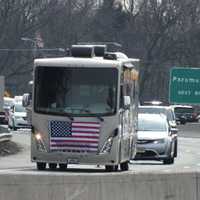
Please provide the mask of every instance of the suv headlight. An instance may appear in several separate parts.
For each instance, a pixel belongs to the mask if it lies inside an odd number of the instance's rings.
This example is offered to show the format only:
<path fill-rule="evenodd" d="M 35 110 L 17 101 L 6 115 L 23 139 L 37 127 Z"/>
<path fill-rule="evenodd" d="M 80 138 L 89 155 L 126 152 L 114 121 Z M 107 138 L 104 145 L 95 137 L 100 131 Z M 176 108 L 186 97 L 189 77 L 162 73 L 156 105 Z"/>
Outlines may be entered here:
<path fill-rule="evenodd" d="M 153 142 L 154 144 L 158 144 L 165 143 L 165 139 L 158 139 Z"/>

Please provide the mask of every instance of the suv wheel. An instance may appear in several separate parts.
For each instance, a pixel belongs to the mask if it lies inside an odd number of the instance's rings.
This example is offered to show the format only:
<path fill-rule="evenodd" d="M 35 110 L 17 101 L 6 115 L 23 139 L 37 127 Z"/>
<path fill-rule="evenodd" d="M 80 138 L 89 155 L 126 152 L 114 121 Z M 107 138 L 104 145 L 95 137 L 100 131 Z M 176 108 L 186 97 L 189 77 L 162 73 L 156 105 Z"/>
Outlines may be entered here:
<path fill-rule="evenodd" d="M 120 164 L 121 171 L 128 171 L 129 170 L 129 166 L 128 163 L 130 162 L 127 161 Z"/>
<path fill-rule="evenodd" d="M 163 160 L 163 164 L 173 164 L 174 162 L 174 157 L 170 157 L 168 158 L 167 158 Z"/>
<path fill-rule="evenodd" d="M 178 149 L 178 141 L 176 139 L 174 147 L 174 157 L 177 157 Z"/>

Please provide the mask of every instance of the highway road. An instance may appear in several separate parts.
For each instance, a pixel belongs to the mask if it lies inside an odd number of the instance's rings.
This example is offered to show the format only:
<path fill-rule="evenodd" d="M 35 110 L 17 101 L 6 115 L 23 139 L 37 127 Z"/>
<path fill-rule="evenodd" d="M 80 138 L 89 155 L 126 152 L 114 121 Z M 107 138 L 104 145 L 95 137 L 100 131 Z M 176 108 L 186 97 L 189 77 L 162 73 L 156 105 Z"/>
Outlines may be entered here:
<path fill-rule="evenodd" d="M 185 171 L 190 170 L 188 171 L 193 171 L 200 170 L 200 153 L 199 149 L 200 139 L 200 123 L 187 123 L 189 124 L 179 126 L 178 155 L 179 156 L 175 159 L 175 163 L 171 165 L 163 165 L 162 162 L 156 161 L 131 161 L 129 166 L 131 171 L 138 173 L 160 172 L 160 173 L 164 172 Z M 13 131 L 13 140 L 17 143 L 23 147 L 22 151 L 18 154 L 5 157 L 0 157 L 0 172 L 11 171 L 28 171 L 37 172 L 35 164 L 30 162 L 30 130 L 26 129 L 20 129 L 22 130 Z M 69 165 L 69 167 L 65 173 L 77 172 L 84 173 L 90 172 L 97 173 L 104 173 L 104 166 L 96 167 L 98 166 L 76 165 Z M 46 173 L 49 173 L 49 170 L 46 170 Z"/>

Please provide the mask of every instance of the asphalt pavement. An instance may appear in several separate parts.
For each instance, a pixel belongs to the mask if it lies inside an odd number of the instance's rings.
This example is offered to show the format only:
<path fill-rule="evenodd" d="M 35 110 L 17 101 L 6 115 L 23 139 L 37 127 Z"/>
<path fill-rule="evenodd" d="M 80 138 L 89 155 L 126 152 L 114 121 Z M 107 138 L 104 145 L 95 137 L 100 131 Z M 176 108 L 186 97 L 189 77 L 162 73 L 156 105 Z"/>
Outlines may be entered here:
<path fill-rule="evenodd" d="M 184 125 L 178 125 L 178 129 L 179 129 L 178 135 L 181 137 L 194 138 L 200 138 L 200 122 L 189 122 Z"/>
<path fill-rule="evenodd" d="M 131 161 L 129 166 L 131 171 L 140 173 L 155 172 L 167 172 L 189 170 L 200 170 L 200 155 L 199 151 L 200 137 L 200 123 L 187 123 L 189 124 L 179 126 L 178 151 L 178 156 L 175 160 L 174 164 L 170 165 L 163 165 L 163 163 L 158 161 Z M 22 147 L 22 151 L 16 155 L 12 155 L 5 157 L 0 157 L 0 170 L 25 170 L 36 171 L 36 165 L 30 161 L 30 129 L 20 129 L 16 131 L 11 131 L 12 135 L 13 135 L 12 140 Z M 94 166 L 84 165 L 69 165 L 69 169 L 66 170 L 66 173 L 77 172 L 83 173 L 92 172 L 96 173 L 99 172 L 104 172 L 104 166 L 100 166 L 92 165 Z M 49 169 L 47 171 L 42 173 L 49 173 Z"/>

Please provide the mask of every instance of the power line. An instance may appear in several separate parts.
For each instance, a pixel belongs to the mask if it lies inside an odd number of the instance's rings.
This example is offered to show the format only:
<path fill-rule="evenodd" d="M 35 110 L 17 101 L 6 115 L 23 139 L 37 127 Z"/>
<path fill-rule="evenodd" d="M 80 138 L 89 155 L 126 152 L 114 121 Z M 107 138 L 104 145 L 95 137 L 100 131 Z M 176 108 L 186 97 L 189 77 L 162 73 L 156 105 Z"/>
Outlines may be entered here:
<path fill-rule="evenodd" d="M 37 49 L 37 51 L 56 51 L 65 52 L 65 49 L 61 48 L 50 48 L 52 49 L 45 48 L 47 49 Z M 7 48 L 3 49 L 4 48 L 0 49 L 0 51 L 32 51 L 35 49 L 5 49 Z"/>

